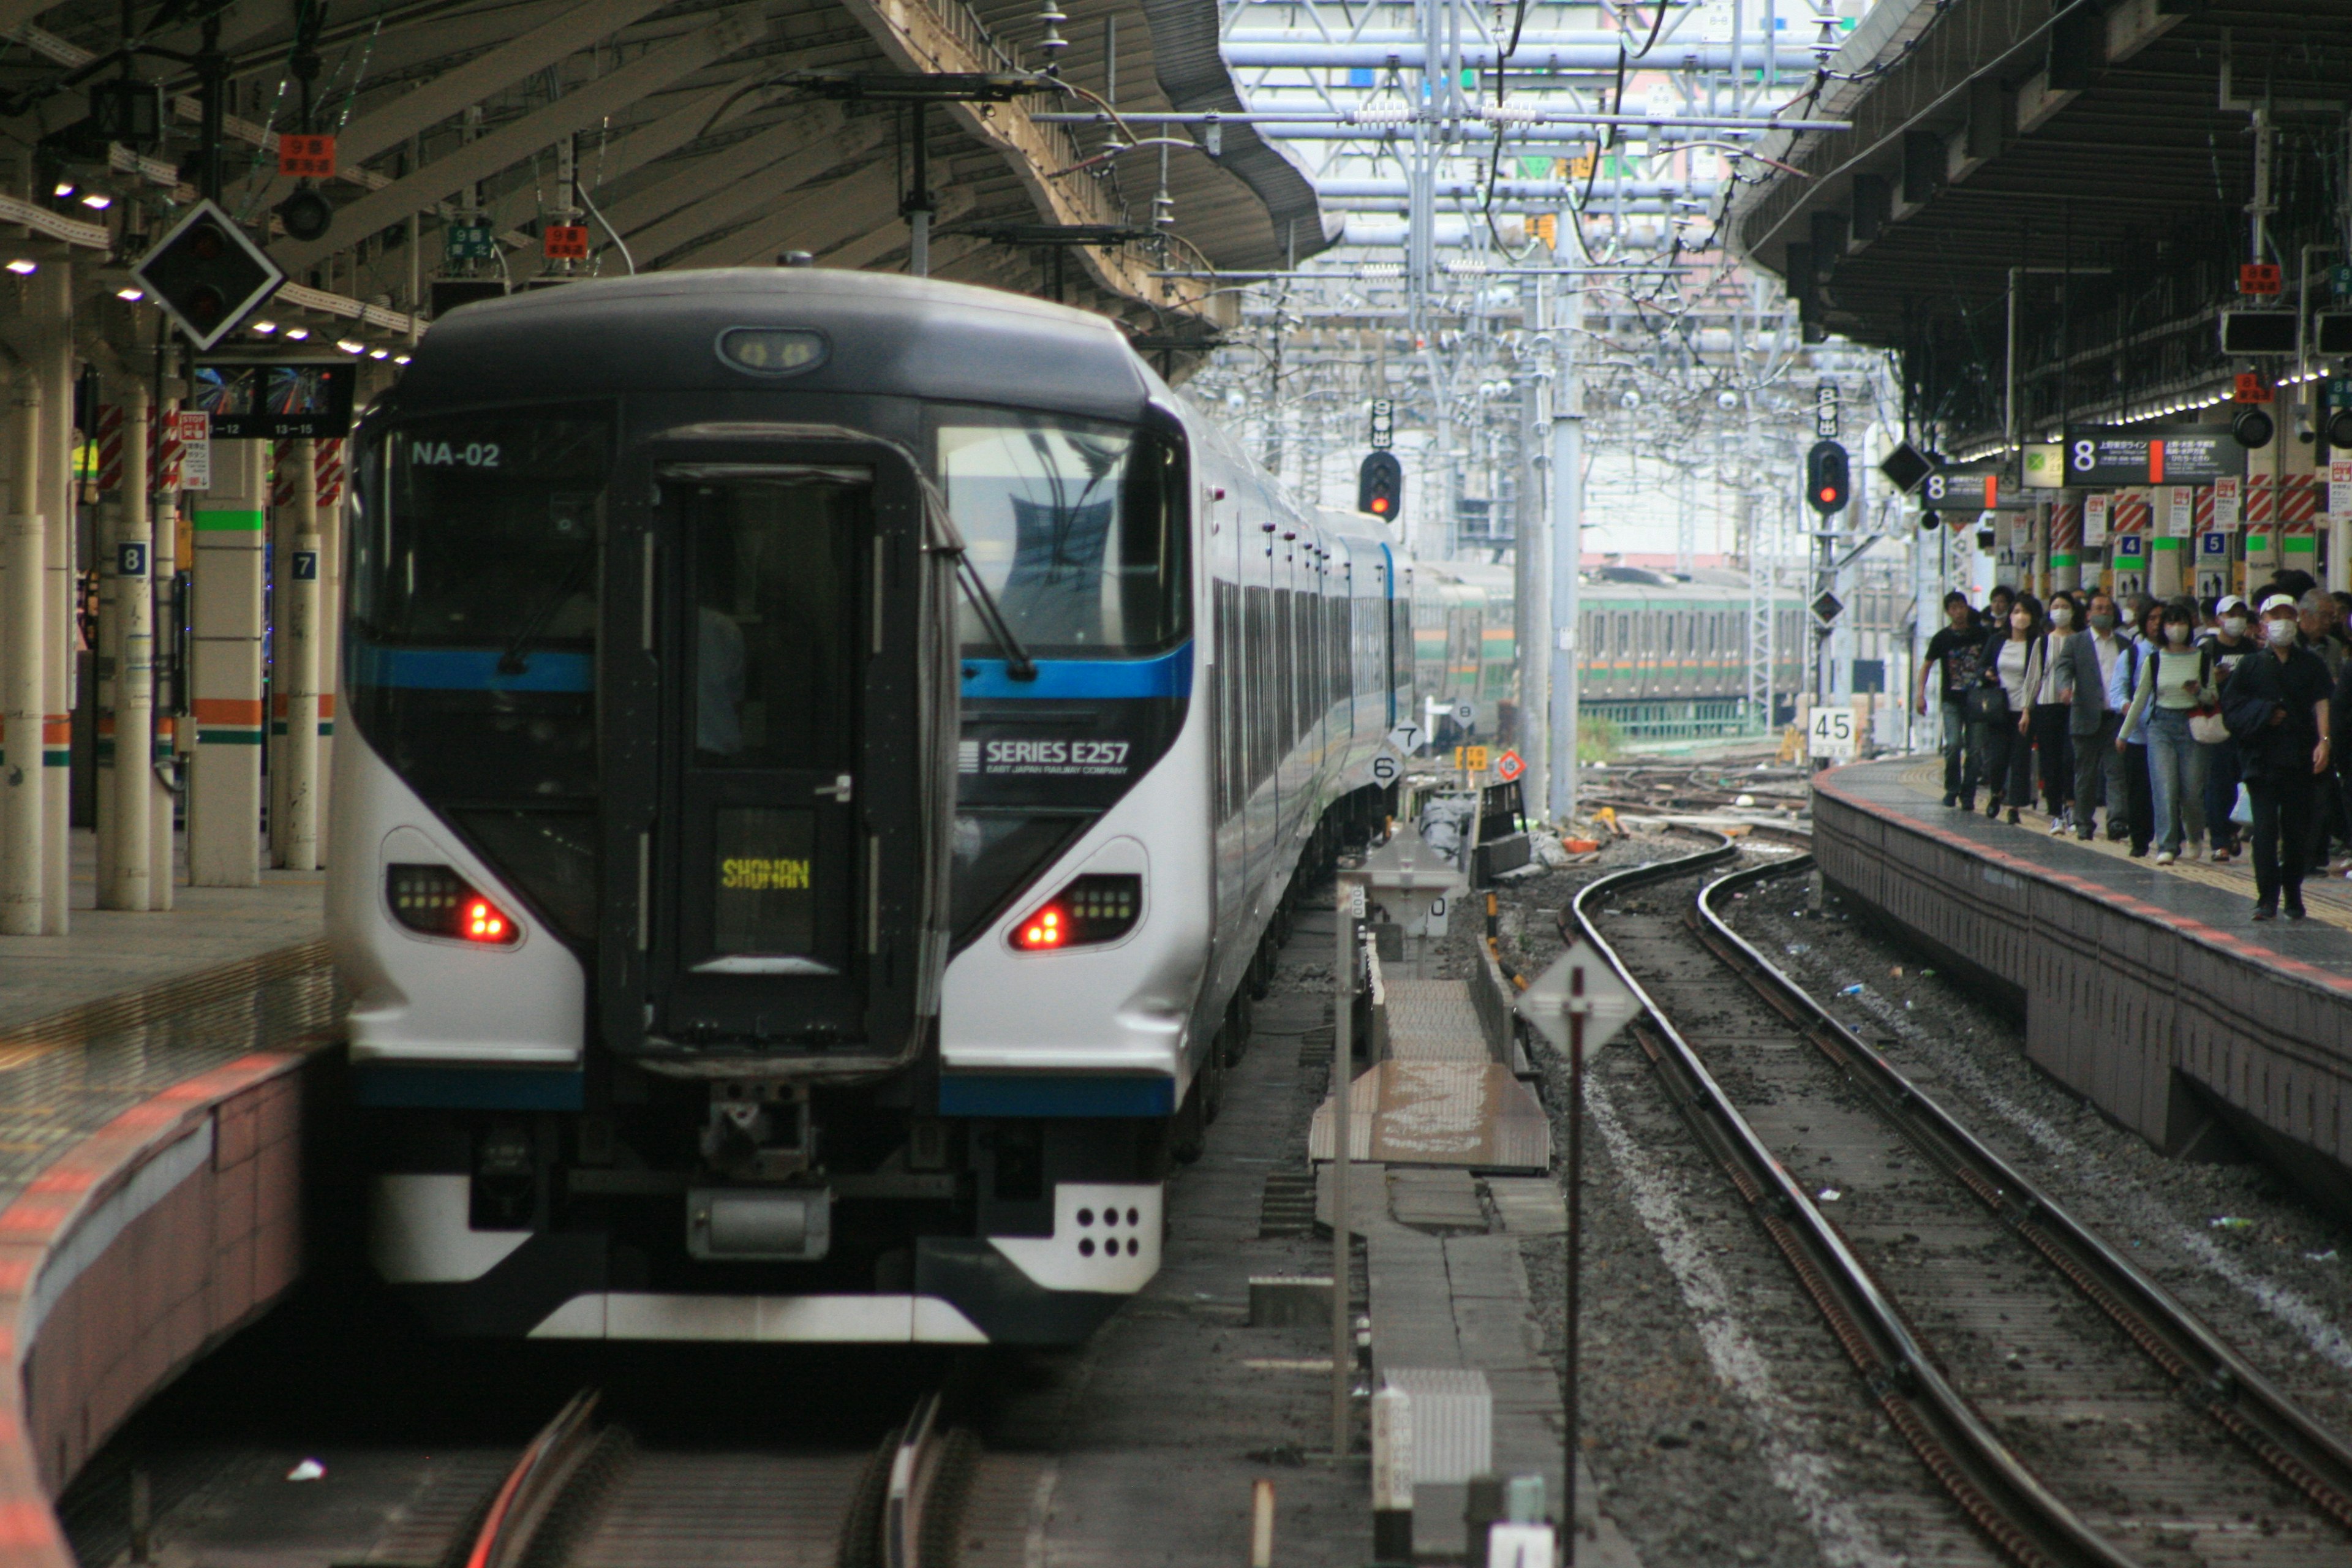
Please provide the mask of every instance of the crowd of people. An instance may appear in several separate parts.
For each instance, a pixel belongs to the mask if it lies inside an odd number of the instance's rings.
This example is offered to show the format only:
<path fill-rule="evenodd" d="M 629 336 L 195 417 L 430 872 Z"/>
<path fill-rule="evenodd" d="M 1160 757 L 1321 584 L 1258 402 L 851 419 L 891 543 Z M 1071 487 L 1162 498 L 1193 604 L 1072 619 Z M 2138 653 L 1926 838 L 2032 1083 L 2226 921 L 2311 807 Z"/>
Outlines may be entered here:
<path fill-rule="evenodd" d="M 2136 857 L 2224 862 L 2250 853 L 2258 889 L 2253 920 L 2304 919 L 2303 881 L 2352 861 L 2352 762 L 2336 739 L 2352 743 L 2352 594 L 2323 591 L 2305 572 L 2282 571 L 2249 596 L 2116 599 L 2104 590 L 2055 592 L 2049 604 L 1998 585 L 1981 608 L 1954 591 L 1920 668 L 1916 706 L 1925 715 L 1931 684 L 1940 678 L 1945 806 L 1972 812 L 1982 792 L 1987 815 L 2015 824 L 2038 790 L 2053 832 L 2091 840 L 2101 828 Z"/>

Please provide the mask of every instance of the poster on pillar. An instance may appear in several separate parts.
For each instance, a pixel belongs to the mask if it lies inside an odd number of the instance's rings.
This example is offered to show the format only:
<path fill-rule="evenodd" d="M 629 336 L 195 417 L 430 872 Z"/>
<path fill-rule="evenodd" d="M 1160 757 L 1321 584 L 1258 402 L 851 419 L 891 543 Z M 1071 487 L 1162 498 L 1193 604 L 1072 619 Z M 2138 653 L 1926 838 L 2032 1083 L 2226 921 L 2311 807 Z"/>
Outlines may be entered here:
<path fill-rule="evenodd" d="M 2211 506 L 2211 529 L 2225 534 L 2236 531 L 2240 525 L 2242 505 L 2243 480 L 2238 477 L 2224 476 L 2217 479 L 2210 489 Z"/>
<path fill-rule="evenodd" d="M 2195 533 L 2196 488 L 2185 485 L 2164 486 L 2161 494 L 2162 532 L 2166 539 L 2188 539 Z"/>
<path fill-rule="evenodd" d="M 2083 543 L 2087 548 L 2105 548 L 2109 538 L 2109 512 L 2111 497 L 2105 492 L 2097 492 L 2086 497 L 2084 503 L 2083 521 Z"/>
<path fill-rule="evenodd" d="M 2327 477 L 2327 512 L 2331 519 L 2340 521 L 2352 521 L 2352 459 L 2331 457 Z"/>
<path fill-rule="evenodd" d="M 178 489 L 206 492 L 212 488 L 211 417 L 204 412 L 182 410 L 173 416 L 173 437 L 178 447 Z"/>

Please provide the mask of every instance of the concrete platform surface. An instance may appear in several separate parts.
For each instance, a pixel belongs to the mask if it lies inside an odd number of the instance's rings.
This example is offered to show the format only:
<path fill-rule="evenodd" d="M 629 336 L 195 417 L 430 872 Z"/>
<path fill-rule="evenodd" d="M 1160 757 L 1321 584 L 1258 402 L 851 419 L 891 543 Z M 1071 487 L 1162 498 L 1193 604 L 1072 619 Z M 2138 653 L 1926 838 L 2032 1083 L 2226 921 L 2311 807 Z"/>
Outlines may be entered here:
<path fill-rule="evenodd" d="M 136 913 L 96 909 L 96 837 L 86 830 L 73 834 L 73 906 L 69 932 L 63 936 L 0 936 L 0 1031 L 121 993 L 135 991 L 255 955 L 321 939 L 325 872 L 264 871 L 261 887 L 250 889 L 175 887 L 173 910 Z M 180 853 L 180 876 L 184 879 L 184 852 Z"/>

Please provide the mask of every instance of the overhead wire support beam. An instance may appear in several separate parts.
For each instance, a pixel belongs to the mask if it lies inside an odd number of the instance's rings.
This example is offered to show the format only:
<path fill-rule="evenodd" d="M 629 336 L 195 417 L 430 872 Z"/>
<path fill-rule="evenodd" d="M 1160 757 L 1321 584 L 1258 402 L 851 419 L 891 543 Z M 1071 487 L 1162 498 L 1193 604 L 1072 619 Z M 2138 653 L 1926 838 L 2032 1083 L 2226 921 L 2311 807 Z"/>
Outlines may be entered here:
<path fill-rule="evenodd" d="M 1118 117 L 1129 124 L 1350 125 L 1377 129 L 1418 124 L 1616 126 L 1641 129 L 1693 129 L 1769 132 L 1783 131 L 1843 132 L 1853 129 L 1847 121 L 1722 116 L 1611 114 L 1482 105 L 1459 117 L 1428 111 L 1419 113 L 1386 109 L 1335 111 L 1318 109 L 1192 111 L 1123 112 Z M 1113 124 L 1112 116 L 1099 111 L 1036 112 L 1029 117 L 1039 123 L 1097 126 Z"/>

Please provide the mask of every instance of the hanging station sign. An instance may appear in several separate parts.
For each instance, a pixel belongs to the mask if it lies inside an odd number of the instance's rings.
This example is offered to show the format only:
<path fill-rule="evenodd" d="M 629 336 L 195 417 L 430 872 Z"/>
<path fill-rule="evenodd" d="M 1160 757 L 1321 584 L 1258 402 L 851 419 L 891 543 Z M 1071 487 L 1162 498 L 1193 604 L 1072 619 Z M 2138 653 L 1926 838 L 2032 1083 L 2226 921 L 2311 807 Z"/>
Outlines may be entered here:
<path fill-rule="evenodd" d="M 2069 487 L 2087 489 L 2168 484 L 2210 485 L 2221 477 L 2242 477 L 2245 470 L 2246 452 L 2226 427 L 2214 425 L 2153 425 L 2068 426 L 2064 442 L 2065 482 Z"/>

